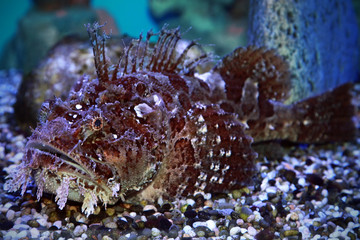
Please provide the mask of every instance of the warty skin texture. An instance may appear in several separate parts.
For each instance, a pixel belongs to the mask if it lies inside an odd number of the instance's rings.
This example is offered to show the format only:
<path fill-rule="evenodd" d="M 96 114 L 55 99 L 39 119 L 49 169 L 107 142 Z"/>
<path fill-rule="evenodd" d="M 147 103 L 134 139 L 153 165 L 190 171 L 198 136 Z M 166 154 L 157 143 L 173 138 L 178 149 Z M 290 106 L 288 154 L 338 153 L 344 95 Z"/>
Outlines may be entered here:
<path fill-rule="evenodd" d="M 153 200 L 158 197 L 172 198 L 184 196 L 198 191 L 211 192 L 224 192 L 249 184 L 256 170 L 254 161 L 257 155 L 251 148 L 253 138 L 257 141 L 276 139 L 285 139 L 304 142 L 333 140 L 329 132 L 333 127 L 334 113 L 320 119 L 330 127 L 313 135 L 301 133 L 310 124 L 304 124 L 305 120 L 315 123 L 317 114 L 311 115 L 318 97 L 288 106 L 281 103 L 288 96 L 289 76 L 286 63 L 272 51 L 250 47 L 237 49 L 221 61 L 211 70 L 203 74 L 197 73 L 196 66 L 210 59 L 202 53 L 192 56 L 191 51 L 198 47 L 195 42 L 190 42 L 178 53 L 177 46 L 182 42 L 179 29 L 168 30 L 164 27 L 154 48 L 149 48 L 149 40 L 153 33 L 149 32 L 145 41 L 134 41 L 117 64 L 110 66 L 105 55 L 104 44 L 106 37 L 97 35 L 99 26 L 95 24 L 87 28 L 94 51 L 95 66 L 98 78 L 90 79 L 85 76 L 75 84 L 67 100 L 54 99 L 43 104 L 39 124 L 28 141 L 22 163 L 7 183 L 7 189 L 13 191 L 21 188 L 24 193 L 32 175 L 38 187 L 37 196 L 41 198 L 43 191 L 55 194 L 57 203 L 62 210 L 68 199 L 83 202 L 82 211 L 88 215 L 94 212 L 94 208 L 99 201 L 106 205 L 134 196 L 140 199 Z M 340 108 L 349 103 L 348 87 L 339 90 L 342 95 L 347 94 Z M 334 94 L 329 93 L 325 100 L 333 99 Z M 345 123 L 352 121 L 343 117 Z M 344 140 L 350 136 L 344 134 Z M 345 129 L 346 134 L 351 130 Z"/>

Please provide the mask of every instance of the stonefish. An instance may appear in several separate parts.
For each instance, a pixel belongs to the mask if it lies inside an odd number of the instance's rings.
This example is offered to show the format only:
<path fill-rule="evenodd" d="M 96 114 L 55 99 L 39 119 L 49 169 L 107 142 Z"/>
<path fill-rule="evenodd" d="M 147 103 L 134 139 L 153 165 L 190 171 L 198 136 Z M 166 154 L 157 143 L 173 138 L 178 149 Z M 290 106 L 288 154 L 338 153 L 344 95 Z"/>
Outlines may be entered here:
<path fill-rule="evenodd" d="M 94 23 L 88 30 L 93 48 L 97 76 L 94 80 L 85 75 L 76 84 L 65 102 L 57 98 L 43 103 L 40 115 L 40 122 L 27 143 L 23 160 L 15 173 L 11 173 L 5 187 L 12 192 L 22 188 L 22 195 L 33 177 L 37 185 L 37 196 L 39 200 L 44 192 L 56 194 L 55 200 L 61 210 L 68 200 L 83 202 L 82 211 L 88 215 L 94 212 L 94 208 L 98 203 L 113 204 L 120 199 L 133 196 L 143 199 L 154 199 L 160 196 L 167 198 L 179 197 L 199 191 L 212 192 L 225 192 L 248 184 L 256 170 L 254 161 L 257 155 L 251 146 L 253 141 L 257 142 L 278 139 L 300 142 L 317 142 L 347 140 L 354 138 L 355 130 L 353 121 L 354 109 L 351 103 L 351 84 L 343 85 L 330 92 L 289 105 L 283 104 L 290 92 L 290 76 L 286 62 L 273 51 L 254 47 L 238 48 L 218 62 L 212 69 L 200 74 L 197 67 L 212 58 L 204 54 L 191 54 L 200 46 L 193 41 L 182 41 L 179 29 L 162 29 L 154 46 L 150 46 L 150 38 L 156 34 L 148 32 L 145 39 L 134 40 L 117 64 L 110 64 L 105 54 L 105 36 L 98 35 L 99 25 Z"/>

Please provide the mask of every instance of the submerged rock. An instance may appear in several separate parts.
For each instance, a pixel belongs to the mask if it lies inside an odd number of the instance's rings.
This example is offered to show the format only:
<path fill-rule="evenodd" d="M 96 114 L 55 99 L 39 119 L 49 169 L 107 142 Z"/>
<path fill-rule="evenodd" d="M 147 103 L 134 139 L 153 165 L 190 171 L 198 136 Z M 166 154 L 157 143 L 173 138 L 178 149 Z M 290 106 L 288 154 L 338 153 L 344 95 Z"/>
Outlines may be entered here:
<path fill-rule="evenodd" d="M 310 96 L 316 95 L 333 88 L 343 83 L 356 80 L 357 76 L 359 52 L 358 37 L 358 30 L 355 13 L 351 1 L 347 0 L 314 1 L 310 0 L 304 1 L 288 0 L 274 1 L 264 0 L 258 1 L 251 0 L 250 5 L 249 43 L 259 46 L 265 46 L 269 48 L 277 49 L 279 54 L 283 56 L 289 64 L 292 74 L 292 93 L 287 103 L 294 102 Z"/>
<path fill-rule="evenodd" d="M 24 77 L 17 94 L 17 100 L 14 106 L 16 117 L 20 125 L 25 131 L 29 131 L 29 125 L 35 127 L 38 120 L 38 116 L 41 105 L 45 100 L 51 99 L 55 96 L 65 100 L 75 82 L 85 74 L 91 78 L 95 77 L 93 51 L 88 41 L 84 41 L 73 37 L 69 37 L 64 39 L 55 46 L 41 62 L 40 65 Z M 123 53 L 124 47 L 124 43 L 126 44 L 131 40 L 128 38 L 112 38 L 107 43 L 107 48 L 111 48 L 108 57 L 115 62 Z"/>

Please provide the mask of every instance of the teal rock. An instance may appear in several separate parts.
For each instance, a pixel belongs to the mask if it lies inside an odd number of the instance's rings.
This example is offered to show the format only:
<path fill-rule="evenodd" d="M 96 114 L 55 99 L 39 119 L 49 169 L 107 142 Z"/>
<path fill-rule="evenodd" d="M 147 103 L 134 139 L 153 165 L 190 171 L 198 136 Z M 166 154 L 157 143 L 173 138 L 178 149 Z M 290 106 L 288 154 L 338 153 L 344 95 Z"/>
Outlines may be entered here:
<path fill-rule="evenodd" d="M 253 45 L 262 46 L 276 49 L 278 53 L 288 61 L 292 74 L 292 91 L 291 96 L 287 102 L 290 103 L 318 94 L 335 87 L 343 83 L 356 80 L 357 76 L 359 51 L 357 21 L 351 0 L 334 0 L 322 1 L 304 0 L 300 1 L 294 0 L 281 0 L 277 1 L 267 0 L 250 0 L 249 43 Z"/>
<path fill-rule="evenodd" d="M 19 19 L 16 31 L 14 35 L 6 45 L 1 53 L 0 64 L 0 69 L 9 69 L 13 68 L 21 70 L 25 75 L 37 66 L 41 59 L 45 57 L 49 50 L 63 38 L 69 36 L 76 36 L 81 39 L 87 41 L 88 35 L 84 29 L 84 25 L 90 22 L 100 21 L 101 22 L 108 22 L 104 30 L 109 33 L 111 29 L 111 33 L 118 36 L 119 32 L 113 18 L 104 10 L 91 7 L 90 1 L 68 1 L 56 0 L 54 1 L 33 1 L 32 7 Z"/>

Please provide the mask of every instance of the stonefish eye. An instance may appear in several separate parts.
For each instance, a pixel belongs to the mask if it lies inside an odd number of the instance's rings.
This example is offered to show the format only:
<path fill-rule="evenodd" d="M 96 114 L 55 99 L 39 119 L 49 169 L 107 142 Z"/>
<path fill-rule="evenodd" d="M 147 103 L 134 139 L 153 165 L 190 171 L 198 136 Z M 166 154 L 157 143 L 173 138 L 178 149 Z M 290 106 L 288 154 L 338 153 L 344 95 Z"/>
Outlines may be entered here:
<path fill-rule="evenodd" d="M 91 125 L 94 131 L 98 131 L 98 130 L 102 129 L 103 125 L 103 118 L 101 117 L 95 117 L 93 120 Z"/>

